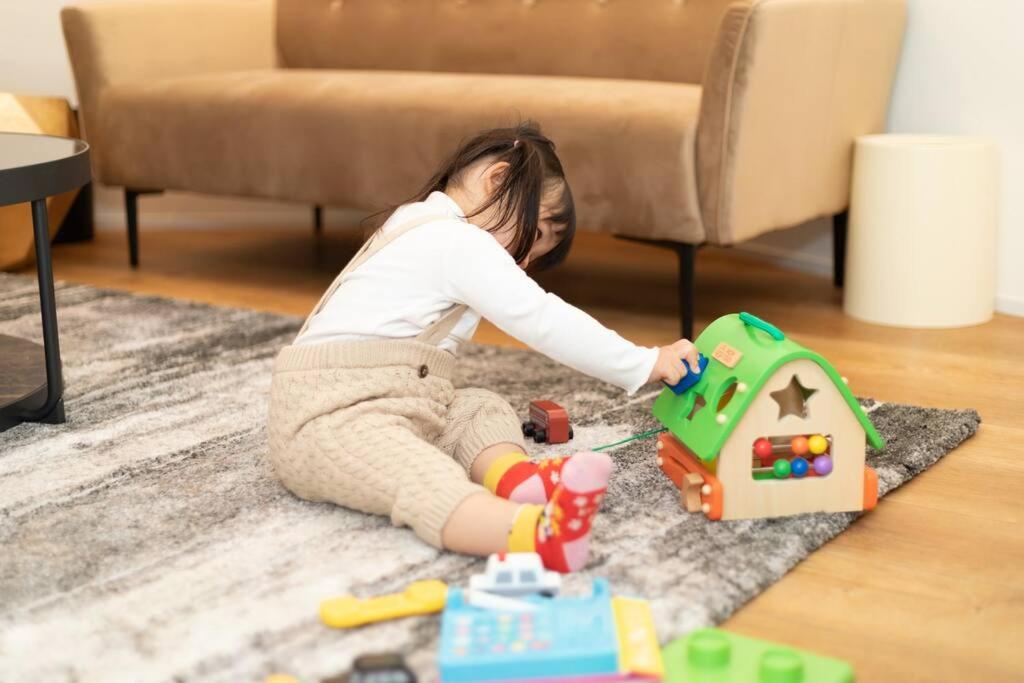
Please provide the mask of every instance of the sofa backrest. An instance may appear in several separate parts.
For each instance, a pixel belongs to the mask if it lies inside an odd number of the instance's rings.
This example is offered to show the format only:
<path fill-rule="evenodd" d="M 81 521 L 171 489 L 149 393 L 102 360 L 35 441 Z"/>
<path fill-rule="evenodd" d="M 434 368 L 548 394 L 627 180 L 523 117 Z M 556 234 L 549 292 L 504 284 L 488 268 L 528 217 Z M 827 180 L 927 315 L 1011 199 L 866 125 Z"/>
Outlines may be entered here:
<path fill-rule="evenodd" d="M 338 68 L 582 76 L 700 83 L 722 17 L 731 0 L 277 0 L 277 40 L 283 66 L 295 68 Z"/>

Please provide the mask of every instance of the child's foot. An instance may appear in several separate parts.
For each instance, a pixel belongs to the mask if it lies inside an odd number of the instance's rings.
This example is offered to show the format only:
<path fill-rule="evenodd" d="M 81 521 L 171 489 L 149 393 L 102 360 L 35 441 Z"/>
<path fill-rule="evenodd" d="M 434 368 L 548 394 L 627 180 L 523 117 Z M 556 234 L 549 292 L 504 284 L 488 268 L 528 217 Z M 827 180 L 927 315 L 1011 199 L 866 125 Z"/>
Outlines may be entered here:
<path fill-rule="evenodd" d="M 544 460 L 537 463 L 531 461 L 519 453 L 513 453 L 499 458 L 490 466 L 484 479 L 484 486 L 496 495 L 518 503 L 544 504 L 550 500 L 555 489 L 561 480 L 563 469 L 575 456 L 567 456 Z"/>
<path fill-rule="evenodd" d="M 514 529 L 509 550 L 518 551 L 532 550 L 540 554 L 545 567 L 564 573 L 584 568 L 588 557 L 590 528 L 604 494 L 613 466 L 609 455 L 585 451 L 568 459 L 561 468 L 561 479 L 551 495 L 551 499 L 542 509 L 538 506 L 525 506 L 515 526 L 535 524 L 533 538 L 528 540 L 529 529 Z M 516 547 L 516 545 L 530 545 L 534 547 Z"/>

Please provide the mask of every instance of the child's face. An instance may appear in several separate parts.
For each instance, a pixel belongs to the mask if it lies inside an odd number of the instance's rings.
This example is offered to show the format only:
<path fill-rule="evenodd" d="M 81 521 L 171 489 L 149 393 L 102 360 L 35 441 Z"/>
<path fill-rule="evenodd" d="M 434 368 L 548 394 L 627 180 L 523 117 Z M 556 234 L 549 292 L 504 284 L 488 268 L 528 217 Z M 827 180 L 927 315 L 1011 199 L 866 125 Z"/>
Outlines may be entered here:
<path fill-rule="evenodd" d="M 528 267 L 529 263 L 540 258 L 552 250 L 561 241 L 565 226 L 553 223 L 550 218 L 558 212 L 562 190 L 561 183 L 551 183 L 541 200 L 537 237 L 527 257 L 519 265 L 524 269 Z M 505 231 L 505 237 L 506 241 L 501 244 L 508 249 L 511 240 L 512 231 Z"/>
<path fill-rule="evenodd" d="M 551 222 L 551 217 L 559 212 L 560 203 L 563 190 L 563 181 L 551 181 L 547 186 L 541 199 L 538 224 L 538 232 L 529 254 L 518 264 L 524 269 L 532 262 L 548 253 L 558 245 L 566 226 Z M 508 168 L 507 162 L 494 162 L 482 161 L 475 167 L 471 167 L 460 184 L 447 192 L 462 206 L 480 206 L 495 192 L 501 180 L 501 176 Z M 511 252 L 511 246 L 515 240 L 518 225 L 505 225 L 490 232 L 502 247 Z M 482 226 L 490 226 L 497 222 L 498 207 L 493 206 L 478 213 L 474 213 L 473 222 Z"/>

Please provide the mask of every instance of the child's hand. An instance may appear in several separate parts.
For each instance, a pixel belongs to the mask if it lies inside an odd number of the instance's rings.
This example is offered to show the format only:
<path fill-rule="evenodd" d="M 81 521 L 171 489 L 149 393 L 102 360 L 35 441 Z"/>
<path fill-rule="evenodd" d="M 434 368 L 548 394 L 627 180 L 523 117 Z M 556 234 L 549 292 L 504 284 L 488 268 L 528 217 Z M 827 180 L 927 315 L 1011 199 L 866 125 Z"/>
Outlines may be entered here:
<path fill-rule="evenodd" d="M 671 385 L 679 383 L 688 372 L 684 360 L 688 362 L 690 371 L 699 372 L 698 357 L 698 352 L 695 346 L 688 340 L 682 339 L 670 345 L 660 347 L 657 361 L 655 363 L 648 381 L 664 381 Z"/>

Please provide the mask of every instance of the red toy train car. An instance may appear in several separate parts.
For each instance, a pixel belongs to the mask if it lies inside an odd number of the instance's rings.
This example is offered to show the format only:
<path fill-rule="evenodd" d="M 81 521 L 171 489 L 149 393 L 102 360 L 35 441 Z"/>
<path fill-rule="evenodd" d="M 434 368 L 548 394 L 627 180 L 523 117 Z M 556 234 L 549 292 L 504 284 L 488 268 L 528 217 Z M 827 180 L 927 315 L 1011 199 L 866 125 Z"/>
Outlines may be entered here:
<path fill-rule="evenodd" d="M 541 400 L 530 402 L 528 420 L 522 424 L 523 436 L 532 437 L 536 443 L 546 442 L 550 444 L 564 443 L 573 438 L 573 431 L 569 421 L 568 413 L 565 409 L 552 401 Z"/>

